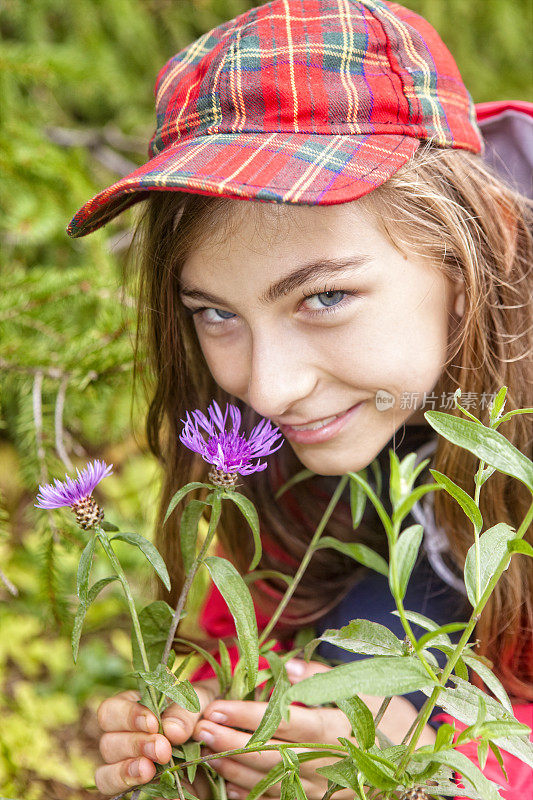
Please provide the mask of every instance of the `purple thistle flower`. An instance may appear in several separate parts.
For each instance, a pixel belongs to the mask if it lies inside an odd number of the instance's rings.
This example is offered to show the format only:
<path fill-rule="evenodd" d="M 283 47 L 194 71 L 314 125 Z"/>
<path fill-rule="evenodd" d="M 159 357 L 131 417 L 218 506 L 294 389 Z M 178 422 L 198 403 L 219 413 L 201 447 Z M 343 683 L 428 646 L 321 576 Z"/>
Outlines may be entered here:
<path fill-rule="evenodd" d="M 180 441 L 190 449 L 202 456 L 203 460 L 212 465 L 225 474 L 234 474 L 247 475 L 266 469 L 267 463 L 258 461 L 252 464 L 252 458 L 269 455 L 281 447 L 283 443 L 277 441 L 282 435 L 278 428 L 272 427 L 270 421 L 264 418 L 253 428 L 248 438 L 239 432 L 241 421 L 241 413 L 235 405 L 227 404 L 224 415 L 214 399 L 208 409 L 208 418 L 199 409 L 186 414 L 186 420 L 182 420 L 184 427 L 179 437 Z M 228 413 L 233 427 L 229 431 L 225 430 Z M 200 429 L 208 434 L 207 441 Z"/>
<path fill-rule="evenodd" d="M 74 480 L 67 476 L 65 481 L 54 480 L 54 484 L 39 485 L 38 503 L 34 506 L 42 509 L 51 509 L 63 507 L 73 507 L 91 495 L 97 484 L 105 477 L 111 474 L 112 465 L 108 466 L 102 461 L 97 460 L 88 464 L 85 469 L 80 470 L 76 469 L 78 478 Z"/>

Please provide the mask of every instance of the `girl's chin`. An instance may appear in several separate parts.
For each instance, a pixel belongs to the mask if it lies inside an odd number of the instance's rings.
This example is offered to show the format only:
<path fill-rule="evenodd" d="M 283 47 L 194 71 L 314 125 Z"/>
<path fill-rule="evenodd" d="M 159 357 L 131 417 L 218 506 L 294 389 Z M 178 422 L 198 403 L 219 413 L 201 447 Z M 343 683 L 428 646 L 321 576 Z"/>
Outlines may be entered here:
<path fill-rule="evenodd" d="M 294 451 L 301 463 L 303 468 L 306 468 L 319 475 L 326 476 L 341 476 L 349 472 L 358 472 L 367 467 L 376 456 L 378 454 L 373 454 L 367 459 L 361 458 L 354 462 L 353 453 L 327 453 L 323 444 L 321 453 L 317 450 L 314 454 L 310 452 L 310 446 L 291 444 Z"/>

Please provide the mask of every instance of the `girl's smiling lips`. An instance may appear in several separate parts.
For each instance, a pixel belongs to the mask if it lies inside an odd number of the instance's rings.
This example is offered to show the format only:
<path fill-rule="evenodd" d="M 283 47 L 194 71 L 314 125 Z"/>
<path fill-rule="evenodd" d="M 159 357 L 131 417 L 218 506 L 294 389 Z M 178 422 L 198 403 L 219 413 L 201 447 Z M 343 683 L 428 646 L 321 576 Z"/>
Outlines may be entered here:
<path fill-rule="evenodd" d="M 285 437 L 297 443 L 318 443 L 326 440 L 336 435 L 357 410 L 361 407 L 364 401 L 360 401 L 359 403 L 351 407 L 321 427 L 313 429 L 303 429 L 297 426 L 279 423 L 278 424 Z M 303 425 L 311 425 L 315 423 L 320 423 L 320 419 L 301 424 Z M 330 419 L 328 416 L 321 419 Z"/>

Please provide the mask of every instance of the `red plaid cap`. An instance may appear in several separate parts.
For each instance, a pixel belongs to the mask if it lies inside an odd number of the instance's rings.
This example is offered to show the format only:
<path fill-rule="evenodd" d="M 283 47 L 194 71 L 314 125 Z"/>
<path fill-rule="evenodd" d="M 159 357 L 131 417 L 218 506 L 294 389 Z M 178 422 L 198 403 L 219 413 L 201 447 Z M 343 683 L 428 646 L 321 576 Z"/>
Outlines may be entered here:
<path fill-rule="evenodd" d="M 411 157 L 423 140 L 431 140 L 435 145 L 481 152 L 482 144 L 473 104 L 450 53 L 432 26 L 412 11 L 387 0 L 271 0 L 211 30 L 170 59 L 159 74 L 155 85 L 157 129 L 149 144 L 149 161 L 87 202 L 73 218 L 66 232 L 75 238 L 94 231 L 153 190 L 176 191 L 279 203 L 328 205 L 352 201 L 381 185 Z"/>

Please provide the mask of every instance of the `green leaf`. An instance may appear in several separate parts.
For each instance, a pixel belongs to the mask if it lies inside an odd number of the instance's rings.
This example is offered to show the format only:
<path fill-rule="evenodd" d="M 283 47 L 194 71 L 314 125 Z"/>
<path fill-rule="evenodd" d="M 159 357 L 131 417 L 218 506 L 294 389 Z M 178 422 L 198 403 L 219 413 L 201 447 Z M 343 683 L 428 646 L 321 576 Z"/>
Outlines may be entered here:
<path fill-rule="evenodd" d="M 389 577 L 389 582 L 393 595 L 402 601 L 405 595 L 410 576 L 417 558 L 423 535 L 423 530 L 422 526 L 418 524 L 414 524 L 401 533 L 397 541 L 393 543 L 392 549 L 396 565 L 396 571 L 390 570 Z"/>
<path fill-rule="evenodd" d="M 196 547 L 199 523 L 206 505 L 205 501 L 193 499 L 188 503 L 184 509 L 180 519 L 180 546 L 184 570 L 188 574 L 196 557 Z"/>
<path fill-rule="evenodd" d="M 437 484 L 433 483 L 431 484 L 424 484 L 416 488 L 407 496 L 393 513 L 393 518 L 396 523 L 401 523 L 415 504 L 419 500 L 426 494 L 430 492 L 438 491 L 442 488 Z"/>
<path fill-rule="evenodd" d="M 82 551 L 79 562 L 77 572 L 77 594 L 81 601 L 85 600 L 88 588 L 88 584 L 90 576 L 91 566 L 97 538 L 97 534 L 94 534 L 90 539 Z"/>
<path fill-rule="evenodd" d="M 478 698 L 482 697 L 487 707 L 487 720 L 512 720 L 519 722 L 501 704 L 473 685 L 462 680 L 452 674 L 449 679 L 456 684 L 456 688 L 446 687 L 440 693 L 438 702 L 440 707 L 452 716 L 467 725 L 474 725 L 478 711 Z M 519 736 L 497 738 L 496 744 L 533 768 L 533 747 L 531 743 Z M 421 690 L 429 697 L 430 691 L 425 688 Z"/>
<path fill-rule="evenodd" d="M 400 482 L 400 461 L 394 450 L 390 449 L 389 451 L 390 465 L 389 492 L 389 497 L 393 508 L 395 509 L 401 500 L 402 492 Z"/>
<path fill-rule="evenodd" d="M 428 411 L 424 415 L 431 426 L 441 435 L 452 443 L 462 447 L 505 474 L 515 477 L 533 491 L 533 463 L 500 433 L 483 425 L 448 414 L 436 411 Z"/>
<path fill-rule="evenodd" d="M 185 761 L 191 761 L 200 758 L 201 754 L 201 746 L 199 742 L 192 740 L 190 740 L 181 745 Z M 198 764 L 192 764 L 187 767 L 187 778 L 192 785 L 196 775 Z"/>
<path fill-rule="evenodd" d="M 382 472 L 378 457 L 371 462 L 370 466 L 372 470 L 374 477 L 376 488 L 376 495 L 381 498 L 382 486 Z"/>
<path fill-rule="evenodd" d="M 490 690 L 498 699 L 507 710 L 512 713 L 512 705 L 505 689 L 499 680 L 488 666 L 479 658 L 475 656 L 463 653 L 463 661 L 475 672 L 476 672 Z"/>
<path fill-rule="evenodd" d="M 168 591 L 171 589 L 170 578 L 164 561 L 154 544 L 138 533 L 133 533 L 119 533 L 111 537 L 112 541 L 121 540 L 139 548 L 153 567 Z"/>
<path fill-rule="evenodd" d="M 438 623 L 423 615 L 418 612 L 404 610 L 404 614 L 408 620 L 418 625 L 424 629 L 430 631 L 436 631 L 439 627 Z M 399 616 L 397 609 L 391 613 L 397 616 Z M 465 623 L 464 626 L 465 628 L 467 623 Z"/>
<path fill-rule="evenodd" d="M 208 569 L 214 582 L 224 598 L 229 609 L 234 619 L 240 648 L 243 655 L 247 670 L 247 681 L 248 691 L 254 691 L 258 669 L 259 650 L 257 625 L 254 607 L 249 590 L 237 570 L 228 560 L 213 555 L 205 559 L 204 563 Z"/>
<path fill-rule="evenodd" d="M 303 469 L 297 473 L 285 482 L 277 491 L 275 495 L 276 500 L 280 498 L 286 491 L 294 485 L 316 474 L 312 471 L 308 469 Z"/>
<path fill-rule="evenodd" d="M 231 665 L 230 670 L 229 681 L 223 668 L 214 657 L 214 656 L 201 646 L 191 641 L 175 637 L 174 642 L 186 645 L 202 655 L 212 668 L 216 675 L 219 683 L 221 693 L 225 692 L 231 680 Z M 226 647 L 221 640 L 219 640 L 219 648 Z"/>
<path fill-rule="evenodd" d="M 366 504 L 366 496 L 360 485 L 351 479 L 349 484 L 350 496 L 350 505 L 353 529 L 356 529 L 359 525 L 363 516 Z M 367 481 L 367 472 L 365 468 L 358 473 L 362 478 L 363 480 Z"/>
<path fill-rule="evenodd" d="M 76 663 L 77 659 L 81 634 L 84 620 L 88 609 L 102 589 L 114 580 L 118 580 L 118 576 L 114 575 L 99 580 L 93 585 L 87 593 L 85 599 L 80 602 L 77 609 L 73 625 L 71 637 L 71 643 L 74 663 Z"/>
<path fill-rule="evenodd" d="M 451 641 L 447 634 L 461 630 L 466 627 L 467 623 L 457 622 L 455 623 L 450 623 L 439 627 L 434 630 L 429 631 L 420 638 L 417 643 L 417 649 L 421 650 L 428 646 L 432 641 L 435 643 L 442 643 L 451 646 Z"/>
<path fill-rule="evenodd" d="M 321 635 L 320 640 L 325 641 L 350 652 L 368 655 L 403 655 L 403 649 L 402 642 L 386 627 L 377 623 L 362 619 L 356 619 L 340 629 L 328 629 Z"/>
<path fill-rule="evenodd" d="M 164 523 L 167 521 L 170 515 L 179 503 L 187 494 L 195 489 L 202 488 L 212 489 L 212 486 L 208 484 L 200 482 L 191 482 L 183 487 L 175 493 L 170 502 L 164 519 Z"/>
<path fill-rule="evenodd" d="M 456 500 L 473 524 L 477 533 L 481 532 L 483 525 L 483 521 L 481 513 L 473 498 L 444 474 L 431 468 L 430 472 L 438 484 L 440 485 Z"/>
<path fill-rule="evenodd" d="M 275 732 L 282 720 L 283 702 L 283 697 L 290 685 L 285 669 L 284 668 L 279 671 L 271 696 L 264 714 L 258 727 L 251 737 L 245 744 L 245 746 L 267 742 Z"/>
<path fill-rule="evenodd" d="M 115 525 L 111 523 L 106 520 L 104 520 L 100 522 L 100 527 L 107 532 L 114 532 L 119 530 L 119 528 Z"/>
<path fill-rule="evenodd" d="M 372 488 L 358 473 L 350 472 L 349 471 L 348 476 L 359 484 L 374 506 L 383 525 L 389 541 L 393 539 L 393 529 L 390 518 L 387 513 L 380 499 L 377 497 Z"/>
<path fill-rule="evenodd" d="M 372 713 L 366 704 L 356 695 L 353 697 L 337 701 L 337 706 L 347 717 L 351 725 L 360 747 L 366 751 L 374 745 L 376 735 L 374 721 Z"/>
<path fill-rule="evenodd" d="M 222 680 L 220 690 L 222 694 L 231 683 L 232 670 L 230 656 L 226 645 L 223 640 L 219 639 L 219 643 L 220 665 L 223 677 L 223 682 Z"/>
<path fill-rule="evenodd" d="M 458 750 L 452 749 L 448 750 L 442 750 L 435 752 L 414 752 L 411 757 L 413 761 L 420 763 L 428 763 L 432 761 L 449 766 L 460 773 L 464 780 L 468 781 L 479 794 L 486 800 L 502 800 L 494 784 L 488 780 L 473 762 Z"/>
<path fill-rule="evenodd" d="M 255 549 L 254 555 L 249 567 L 250 572 L 257 566 L 261 559 L 262 553 L 262 548 L 260 534 L 260 527 L 258 515 L 254 505 L 249 499 L 240 493 L 234 491 L 232 492 L 225 492 L 222 496 L 233 501 L 238 507 L 242 513 L 251 529 L 254 541 Z"/>
<path fill-rule="evenodd" d="M 508 542 L 507 546 L 510 553 L 521 553 L 533 557 L 533 547 L 526 541 L 522 539 L 515 539 Z"/>
<path fill-rule="evenodd" d="M 177 703 L 188 711 L 200 713 L 200 703 L 195 691 L 191 684 L 188 680 L 181 681 L 177 680 L 175 675 L 165 665 L 159 664 L 154 671 L 150 672 L 138 671 L 138 676 L 149 685 L 155 688 L 167 697 Z"/>
<path fill-rule="evenodd" d="M 365 694 L 382 697 L 403 694 L 434 685 L 421 663 L 416 659 L 409 657 L 400 657 L 382 656 L 352 662 L 335 667 L 327 672 L 316 674 L 295 684 L 287 691 L 285 698 L 290 702 L 302 702 L 308 705 L 316 705 L 343 700 L 358 694 Z"/>
<path fill-rule="evenodd" d="M 502 386 L 495 397 L 493 402 L 489 406 L 489 416 L 491 428 L 499 418 L 504 407 L 508 387 Z"/>
<path fill-rule="evenodd" d="M 357 790 L 357 769 L 349 758 L 344 758 L 328 766 L 317 768 L 316 772 L 320 774 L 330 781 L 346 789 Z"/>
<path fill-rule="evenodd" d="M 370 568 L 385 576 L 388 576 L 388 565 L 385 559 L 364 544 L 342 542 L 330 536 L 324 536 L 319 541 L 316 550 L 324 548 L 331 548 L 340 552 L 365 566 Z"/>
<path fill-rule="evenodd" d="M 489 746 L 495 756 L 498 763 L 507 782 L 509 781 L 506 769 L 504 763 L 502 755 L 497 745 L 493 742 L 489 741 Z"/>
<path fill-rule="evenodd" d="M 257 580 L 262 580 L 266 578 L 275 578 L 284 581 L 288 585 L 292 584 L 293 577 L 276 570 L 257 570 L 251 573 L 244 575 L 243 578 L 247 586 Z"/>
<path fill-rule="evenodd" d="M 483 533 L 479 539 L 480 561 L 480 578 L 479 597 L 482 597 L 491 579 L 504 559 L 509 558 L 507 545 L 516 535 L 516 531 L 506 523 L 498 523 Z M 476 591 L 476 576 L 475 545 L 472 545 L 468 551 L 465 562 L 464 573 L 464 580 L 468 598 L 473 607 L 477 606 Z"/>
<path fill-rule="evenodd" d="M 488 754 L 489 746 L 487 740 L 481 740 L 478 745 L 478 759 L 481 770 L 485 769 Z"/>
<path fill-rule="evenodd" d="M 468 671 L 466 667 L 465 663 L 461 657 L 459 657 L 455 665 L 454 670 L 455 674 L 467 682 L 469 677 L 468 675 Z"/>
<path fill-rule="evenodd" d="M 453 745 L 453 738 L 456 728 L 448 723 L 444 723 L 438 727 L 434 747 L 435 750 L 448 749 Z"/>
<path fill-rule="evenodd" d="M 139 614 L 139 621 L 149 663 L 151 670 L 155 670 L 162 657 L 173 616 L 173 611 L 168 604 L 159 600 L 150 604 L 141 610 Z M 132 630 L 132 658 L 134 669 L 138 671 L 144 668 L 136 637 Z"/>
<path fill-rule="evenodd" d="M 385 791 L 390 791 L 396 789 L 399 783 L 395 776 L 395 764 L 390 761 L 390 766 L 384 763 L 385 759 L 379 758 L 372 753 L 366 752 L 358 748 L 351 742 L 343 737 L 339 737 L 339 741 L 345 745 L 348 750 L 350 758 L 354 761 L 357 767 L 363 774 L 366 779 L 372 786 Z"/>
<path fill-rule="evenodd" d="M 491 740 L 498 739 L 502 737 L 519 736 L 529 736 L 532 728 L 515 720 L 496 720 L 485 722 L 480 726 L 477 735 Z"/>

